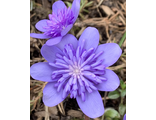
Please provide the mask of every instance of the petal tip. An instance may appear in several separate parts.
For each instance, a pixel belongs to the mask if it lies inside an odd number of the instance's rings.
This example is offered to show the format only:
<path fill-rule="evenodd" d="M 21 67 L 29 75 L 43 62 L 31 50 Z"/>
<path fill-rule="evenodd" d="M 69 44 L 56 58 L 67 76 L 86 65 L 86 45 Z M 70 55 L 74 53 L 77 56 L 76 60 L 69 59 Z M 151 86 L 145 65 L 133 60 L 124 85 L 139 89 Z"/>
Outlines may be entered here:
<path fill-rule="evenodd" d="M 71 8 L 74 14 L 74 18 L 73 22 L 75 22 L 78 16 L 80 9 L 80 0 L 74 0 L 72 4 L 72 7 Z"/>

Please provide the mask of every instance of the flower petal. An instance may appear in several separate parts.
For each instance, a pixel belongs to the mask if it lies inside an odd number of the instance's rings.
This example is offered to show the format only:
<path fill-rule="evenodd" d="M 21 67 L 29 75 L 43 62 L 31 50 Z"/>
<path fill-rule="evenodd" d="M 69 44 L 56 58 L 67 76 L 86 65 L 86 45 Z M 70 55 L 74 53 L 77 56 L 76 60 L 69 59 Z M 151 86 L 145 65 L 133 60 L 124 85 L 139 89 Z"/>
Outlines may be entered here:
<path fill-rule="evenodd" d="M 43 28 L 46 26 L 47 26 L 47 19 L 43 19 L 45 20 L 39 20 L 41 21 L 37 22 L 35 26 L 36 28 L 37 29 L 42 32 L 45 32 L 47 30 Z"/>
<path fill-rule="evenodd" d="M 64 100 L 62 97 L 62 91 L 64 90 L 62 90 L 59 92 L 57 92 L 57 88 L 53 86 L 55 85 L 53 84 L 57 84 L 55 83 L 47 83 L 44 89 L 43 90 L 43 98 L 42 99 L 45 105 L 51 107 L 55 106 Z"/>
<path fill-rule="evenodd" d="M 68 44 L 72 44 L 75 49 L 77 49 L 78 42 L 76 38 L 76 37 L 71 34 L 69 34 L 65 35 L 62 39 L 61 42 L 56 45 L 54 46 L 56 46 L 60 49 L 63 50 L 65 45 Z"/>
<path fill-rule="evenodd" d="M 85 114 L 89 117 L 92 118 L 96 118 L 103 115 L 104 113 L 104 108 L 102 100 L 100 95 L 98 91 L 94 91 L 91 93 L 85 93 L 86 95 L 85 97 L 85 101 L 82 101 L 81 97 L 79 96 L 76 97 L 76 99 L 78 103 L 79 106 L 83 112 Z"/>
<path fill-rule="evenodd" d="M 98 45 L 99 41 L 99 33 L 97 29 L 93 27 L 87 27 L 83 32 L 79 39 L 79 46 L 80 44 L 80 47 L 83 42 L 84 39 L 85 41 L 84 48 L 87 50 L 91 48 L 95 48 L 96 49 Z"/>
<path fill-rule="evenodd" d="M 52 72 L 56 69 L 52 67 L 47 63 L 49 62 L 38 62 L 40 63 L 33 64 L 30 69 L 30 74 L 32 77 L 33 78 L 37 80 L 38 80 L 46 82 L 52 82 L 51 73 L 52 75 Z"/>
<path fill-rule="evenodd" d="M 106 69 L 105 72 L 106 73 L 102 76 L 104 77 L 108 80 L 104 81 L 101 83 L 95 86 L 98 88 L 98 90 L 103 91 L 113 91 L 117 89 L 120 84 L 120 82 L 118 76 L 117 77 L 116 72 L 115 74 L 112 70 Z"/>
<path fill-rule="evenodd" d="M 73 24 L 75 22 L 78 16 L 80 8 L 80 0 L 74 0 L 72 4 L 71 10 L 73 11 L 74 15 L 74 19 L 73 22 L 74 20 Z"/>
<path fill-rule="evenodd" d="M 52 12 L 54 12 L 57 16 L 58 10 L 64 9 L 66 6 L 64 3 L 65 2 L 60 1 L 56 1 L 56 3 L 55 1 L 52 7 Z"/>
<path fill-rule="evenodd" d="M 68 25 L 63 31 L 62 29 L 61 36 L 62 36 L 66 35 L 73 26 L 73 24 Z"/>
<path fill-rule="evenodd" d="M 56 37 L 49 39 L 46 43 L 46 45 L 50 46 L 58 44 L 61 40 L 62 38 L 62 36 L 58 37 Z"/>
<path fill-rule="evenodd" d="M 125 113 L 123 120 L 126 120 L 126 115 Z"/>
<path fill-rule="evenodd" d="M 41 53 L 44 58 L 49 62 L 52 63 L 55 61 L 56 57 L 56 53 L 57 53 L 61 54 L 62 52 L 60 49 L 55 46 L 49 46 L 45 44 L 44 44 L 41 49 Z"/>
<path fill-rule="evenodd" d="M 98 60 L 104 59 L 103 64 L 107 67 L 112 65 L 118 60 L 122 53 L 122 51 L 118 44 L 114 43 L 108 43 L 100 45 L 99 45 L 95 53 L 99 53 L 100 51 L 104 51 L 104 53 L 98 57 Z"/>
<path fill-rule="evenodd" d="M 46 39 L 51 37 L 48 36 L 43 34 L 31 33 L 30 32 L 30 37 L 42 39 Z"/>

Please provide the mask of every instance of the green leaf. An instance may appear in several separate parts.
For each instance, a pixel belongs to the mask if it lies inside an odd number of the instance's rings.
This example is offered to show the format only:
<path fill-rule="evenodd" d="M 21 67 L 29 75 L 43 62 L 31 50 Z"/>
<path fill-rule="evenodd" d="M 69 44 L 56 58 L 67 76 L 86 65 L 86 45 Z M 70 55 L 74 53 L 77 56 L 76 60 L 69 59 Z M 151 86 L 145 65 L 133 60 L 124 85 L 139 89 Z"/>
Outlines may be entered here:
<path fill-rule="evenodd" d="M 120 103 L 119 107 L 119 111 L 120 115 L 122 115 L 123 116 L 125 112 L 126 108 L 126 106 Z"/>
<path fill-rule="evenodd" d="M 89 13 L 89 11 L 85 9 L 83 9 L 84 12 Z"/>
<path fill-rule="evenodd" d="M 79 13 L 80 16 L 83 20 L 84 18 L 83 14 Z"/>
<path fill-rule="evenodd" d="M 80 11 L 83 11 L 84 7 L 85 9 L 85 4 L 88 2 L 85 0 L 81 0 L 80 7 Z"/>
<path fill-rule="evenodd" d="M 66 2 L 67 6 L 71 8 L 72 4 L 72 3 L 66 1 L 65 4 Z"/>
<path fill-rule="evenodd" d="M 122 92 L 122 89 L 119 88 L 118 91 L 121 92 Z"/>
<path fill-rule="evenodd" d="M 33 104 L 30 104 L 30 113 L 33 108 Z"/>
<path fill-rule="evenodd" d="M 81 5 L 85 4 L 86 0 L 81 0 Z"/>
<path fill-rule="evenodd" d="M 126 37 L 126 32 L 125 32 L 119 43 L 120 48 L 121 47 Z"/>
<path fill-rule="evenodd" d="M 107 117 L 103 120 L 112 120 L 112 118 L 108 117 Z"/>
<path fill-rule="evenodd" d="M 126 89 L 122 90 L 121 91 L 121 97 L 124 97 L 126 94 Z"/>
<path fill-rule="evenodd" d="M 126 87 L 126 85 L 123 80 L 120 80 L 120 85 L 122 89 L 125 89 Z"/>
<path fill-rule="evenodd" d="M 120 93 L 117 91 L 111 91 L 113 92 L 109 92 L 108 97 L 111 99 L 116 99 L 120 97 Z"/>
<path fill-rule="evenodd" d="M 92 5 L 93 3 L 93 1 L 89 2 L 84 6 L 88 7 Z"/>
<path fill-rule="evenodd" d="M 30 1 L 30 11 L 34 10 L 33 9 L 33 1 Z"/>
<path fill-rule="evenodd" d="M 110 118 L 120 118 L 120 115 L 115 109 L 111 108 L 106 108 L 105 111 L 104 115 L 106 119 L 107 117 Z"/>
<path fill-rule="evenodd" d="M 118 118 L 114 118 L 111 120 L 121 120 Z"/>

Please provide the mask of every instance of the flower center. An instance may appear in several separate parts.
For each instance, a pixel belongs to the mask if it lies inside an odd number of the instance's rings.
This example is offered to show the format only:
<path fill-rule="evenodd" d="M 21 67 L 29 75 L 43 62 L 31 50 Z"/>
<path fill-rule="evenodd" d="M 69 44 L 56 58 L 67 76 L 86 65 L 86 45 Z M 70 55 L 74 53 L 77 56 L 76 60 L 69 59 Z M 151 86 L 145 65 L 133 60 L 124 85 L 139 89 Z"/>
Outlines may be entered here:
<path fill-rule="evenodd" d="M 81 96 L 82 100 L 85 101 L 85 96 L 86 92 L 87 92 L 91 93 L 93 90 L 97 90 L 96 85 L 107 80 L 101 75 L 104 75 L 105 66 L 102 64 L 103 60 L 97 60 L 98 57 L 102 54 L 103 54 L 103 51 L 100 52 L 96 54 L 94 52 L 94 48 L 91 48 L 88 50 L 83 49 L 84 44 L 85 40 L 84 40 L 82 44 L 75 50 L 72 44 L 69 44 L 65 45 L 64 49 L 61 54 L 56 53 L 56 58 L 54 63 L 49 63 L 49 65 L 50 65 L 57 68 L 57 70 L 53 71 L 52 76 L 53 81 L 56 81 L 55 87 L 57 87 L 57 91 L 60 92 L 61 89 L 63 89 L 63 93 L 62 97 L 65 98 L 69 93 L 71 98 L 76 98 L 77 95 Z"/>
<path fill-rule="evenodd" d="M 81 69 L 80 71 L 79 67 L 75 66 L 75 69 L 73 71 L 73 75 L 76 75 L 77 76 L 81 74 Z"/>
<path fill-rule="evenodd" d="M 77 75 L 78 75 L 82 72 L 78 69 L 75 69 L 74 73 Z"/>
<path fill-rule="evenodd" d="M 82 69 L 81 71 L 81 67 L 77 65 L 77 62 L 75 62 L 75 64 L 69 66 L 69 70 L 70 70 L 69 74 L 73 76 L 78 77 L 80 74 L 81 76 Z"/>
<path fill-rule="evenodd" d="M 57 11 L 57 13 L 54 13 L 54 12 L 51 14 L 49 14 L 49 20 L 47 20 L 47 26 L 43 27 L 46 29 L 46 33 L 45 31 L 44 34 L 51 37 L 56 37 L 61 35 L 62 30 L 64 30 L 68 25 L 73 24 L 74 15 L 71 9 L 66 7 L 65 8 Z"/>

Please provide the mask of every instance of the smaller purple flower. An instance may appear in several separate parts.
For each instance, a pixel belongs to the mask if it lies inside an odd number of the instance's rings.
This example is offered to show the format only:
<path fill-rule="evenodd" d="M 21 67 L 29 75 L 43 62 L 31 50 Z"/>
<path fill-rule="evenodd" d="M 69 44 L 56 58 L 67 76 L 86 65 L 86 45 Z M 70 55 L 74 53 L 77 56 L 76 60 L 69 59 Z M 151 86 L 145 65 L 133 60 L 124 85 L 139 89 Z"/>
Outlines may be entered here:
<path fill-rule="evenodd" d="M 126 120 L 126 113 L 123 118 L 123 120 Z"/>
<path fill-rule="evenodd" d="M 57 1 L 53 4 L 52 9 L 52 14 L 49 14 L 49 21 L 48 19 L 40 20 L 35 26 L 39 31 L 44 32 L 43 34 L 31 33 L 30 34 L 31 37 L 42 39 L 50 39 L 45 43 L 49 46 L 54 45 L 59 43 L 64 35 L 66 35 L 73 26 L 78 16 L 80 8 L 80 0 L 74 0 L 72 4 L 72 5 L 71 9 L 66 7 L 66 5 L 61 1 Z"/>
<path fill-rule="evenodd" d="M 69 94 L 71 98 L 76 98 L 78 104 L 84 114 L 91 118 L 95 118 L 104 115 L 104 108 L 102 100 L 100 95 L 98 91 L 113 91 L 118 88 L 120 82 L 118 77 L 112 70 L 106 69 L 115 63 L 119 58 L 122 52 L 122 51 L 118 44 L 112 43 L 102 44 L 98 46 L 99 42 L 99 33 L 97 29 L 92 27 L 89 27 L 84 30 L 78 41 L 74 36 L 70 34 L 65 35 L 59 43 L 55 45 L 51 46 L 43 45 L 41 49 L 41 53 L 43 57 L 48 61 L 44 62 L 37 63 L 31 66 L 30 73 L 34 79 L 43 81 L 48 82 L 45 87 L 43 91 L 43 101 L 45 105 L 51 107 L 56 105 L 63 101 Z"/>

